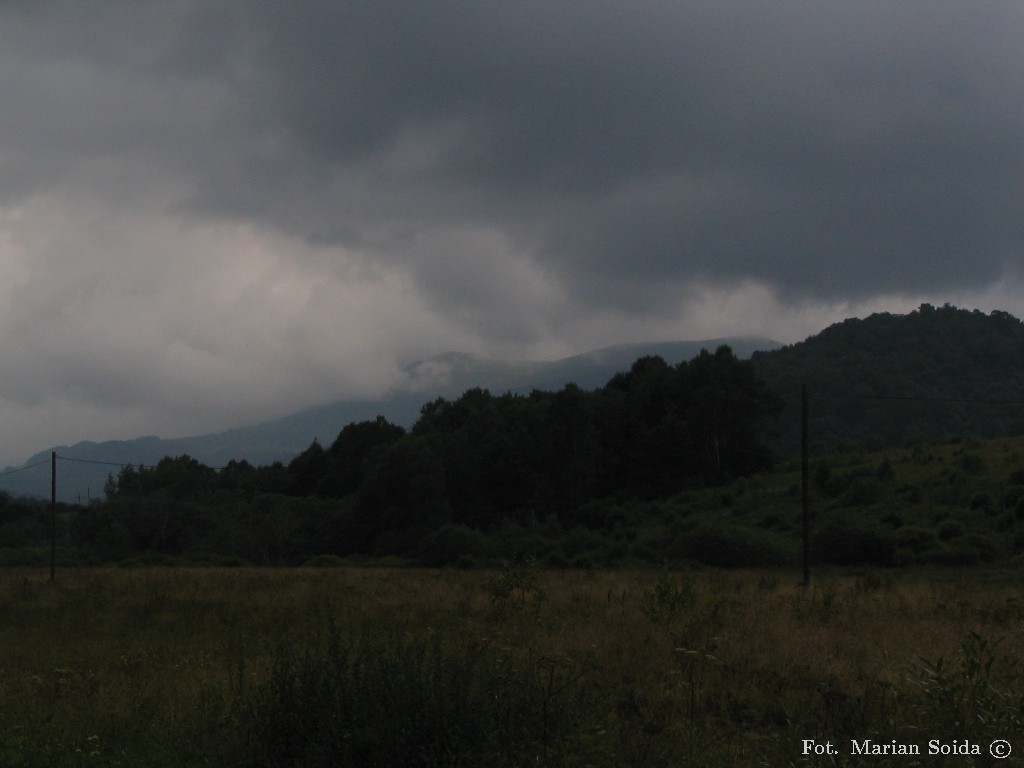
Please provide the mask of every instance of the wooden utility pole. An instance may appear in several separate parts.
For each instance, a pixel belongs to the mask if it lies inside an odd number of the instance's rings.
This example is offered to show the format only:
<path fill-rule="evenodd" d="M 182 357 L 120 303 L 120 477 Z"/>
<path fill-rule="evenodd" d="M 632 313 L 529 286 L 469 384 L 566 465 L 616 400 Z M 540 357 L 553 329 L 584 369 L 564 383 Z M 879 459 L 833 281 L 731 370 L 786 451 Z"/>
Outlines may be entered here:
<path fill-rule="evenodd" d="M 55 581 L 55 575 L 56 541 L 57 535 L 56 512 L 56 484 L 57 472 L 56 467 L 57 459 L 57 455 L 54 450 L 51 454 L 51 541 L 50 564 L 50 580 Z"/>
<path fill-rule="evenodd" d="M 810 582 L 810 523 L 809 500 L 808 453 L 808 393 L 806 384 L 801 384 L 801 495 L 802 517 L 803 559 L 803 584 L 806 588 Z"/>

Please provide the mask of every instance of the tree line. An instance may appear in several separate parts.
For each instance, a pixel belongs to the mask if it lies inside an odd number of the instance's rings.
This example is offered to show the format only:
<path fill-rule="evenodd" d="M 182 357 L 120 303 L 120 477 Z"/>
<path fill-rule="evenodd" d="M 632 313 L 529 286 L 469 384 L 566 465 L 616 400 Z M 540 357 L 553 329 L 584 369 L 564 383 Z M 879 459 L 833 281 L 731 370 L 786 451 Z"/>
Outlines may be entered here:
<path fill-rule="evenodd" d="M 841 445 L 875 447 L 903 445 L 907 440 L 940 440 L 959 435 L 988 438 L 1024 433 L 1024 322 L 1005 312 L 969 310 L 947 305 L 940 307 L 925 304 L 905 315 L 877 313 L 863 319 L 852 318 L 832 325 L 804 341 L 768 352 L 755 352 L 750 359 L 761 377 L 776 391 L 791 394 L 805 384 L 811 393 L 810 430 L 812 443 L 830 449 Z M 781 454 L 796 454 L 800 442 L 798 404 L 793 400 L 774 446 Z"/>
<path fill-rule="evenodd" d="M 439 398 L 423 405 L 419 418 L 409 430 L 381 418 L 346 425 L 328 446 L 316 441 L 289 462 L 258 467 L 238 460 L 217 471 L 187 456 L 165 458 L 154 467 L 127 467 L 108 480 L 104 501 L 79 510 L 70 522 L 69 543 L 95 562 L 121 560 L 143 553 L 274 564 L 301 562 L 315 555 L 399 556 L 442 565 L 469 554 L 493 551 L 493 543 L 520 536 L 603 535 L 635 523 L 616 519 L 608 510 L 670 496 L 691 488 L 714 486 L 770 467 L 773 458 L 765 443 L 783 402 L 758 376 L 753 366 L 724 346 L 673 366 L 659 357 L 643 357 L 599 388 L 590 391 L 568 383 L 558 391 L 495 394 L 477 387 L 452 400 Z"/>
<path fill-rule="evenodd" d="M 457 398 L 428 401 L 409 430 L 381 418 L 346 425 L 329 444 L 316 441 L 292 460 L 259 467 L 240 460 L 215 470 L 187 456 L 167 457 L 154 467 L 128 467 L 108 481 L 104 500 L 82 507 L 58 505 L 59 550 L 67 562 L 179 561 L 292 565 L 317 556 L 394 556 L 429 564 L 494 562 L 513 554 L 537 552 L 549 564 L 610 564 L 691 559 L 717 563 L 772 563 L 792 560 L 798 529 L 799 483 L 789 480 L 798 443 L 797 391 L 806 381 L 811 393 L 811 445 L 819 478 L 826 450 L 844 457 L 878 445 L 913 449 L 912 465 L 950 439 L 1020 434 L 1024 429 L 1024 323 L 1009 315 L 924 305 L 906 316 L 879 314 L 834 325 L 807 341 L 740 361 L 725 347 L 672 366 L 659 357 L 644 357 L 597 389 L 573 386 L 521 395 L 470 389 Z M 813 488 L 823 531 L 829 516 L 873 521 L 895 537 L 889 549 L 896 552 L 916 527 L 931 530 L 939 543 L 914 554 L 919 559 L 959 541 L 940 536 L 938 515 L 985 515 L 967 526 L 967 536 L 1014 529 L 1023 517 L 1018 479 L 984 476 L 951 460 L 933 486 L 916 479 L 859 478 L 847 491 L 836 490 L 848 473 L 838 473 Z M 0 565 L 45 562 L 49 552 L 48 504 L 0 495 Z M 773 449 L 782 459 L 780 479 L 746 477 L 770 466 Z M 1018 469 L 1013 447 L 999 461 Z M 848 532 L 834 537 L 848 553 L 852 539 Z"/>

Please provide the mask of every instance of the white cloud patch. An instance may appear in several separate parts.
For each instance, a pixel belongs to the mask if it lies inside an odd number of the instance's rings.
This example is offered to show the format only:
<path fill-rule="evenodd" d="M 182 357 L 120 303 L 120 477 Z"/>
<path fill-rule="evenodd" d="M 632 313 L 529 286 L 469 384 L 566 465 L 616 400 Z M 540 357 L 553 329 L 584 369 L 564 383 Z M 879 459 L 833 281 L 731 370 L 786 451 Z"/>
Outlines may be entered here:
<path fill-rule="evenodd" d="M 17 460 L 22 446 L 158 432 L 163 436 L 195 434 L 276 416 L 336 397 L 378 397 L 399 380 L 400 366 L 423 351 L 476 342 L 476 337 L 449 324 L 420 299 L 410 278 L 398 268 L 369 264 L 338 246 L 315 246 L 246 225 L 187 222 L 175 216 L 135 211 L 124 219 L 117 212 L 49 198 L 39 199 L 6 216 L 0 235 L 0 260 L 5 270 L 5 300 L 0 311 L 0 406 L 10 418 L 0 462 Z M 76 407 L 91 415 L 92 430 L 74 431 L 85 417 L 70 415 Z"/>

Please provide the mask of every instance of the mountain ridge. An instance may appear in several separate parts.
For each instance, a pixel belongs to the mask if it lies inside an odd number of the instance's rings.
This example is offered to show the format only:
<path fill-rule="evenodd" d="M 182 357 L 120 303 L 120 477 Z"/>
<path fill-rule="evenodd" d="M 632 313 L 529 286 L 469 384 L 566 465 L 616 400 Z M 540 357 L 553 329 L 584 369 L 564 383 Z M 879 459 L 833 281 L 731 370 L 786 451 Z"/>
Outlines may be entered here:
<path fill-rule="evenodd" d="M 447 353 L 409 364 L 405 386 L 378 400 L 340 401 L 310 408 L 268 421 L 211 434 L 165 440 L 152 436 L 129 441 L 83 442 L 37 453 L 21 466 L 40 465 L 36 468 L 0 477 L 0 489 L 19 495 L 49 497 L 49 451 L 56 450 L 63 461 L 59 468 L 58 497 L 67 502 L 99 497 L 109 472 L 117 473 L 122 463 L 154 464 L 164 457 L 186 454 L 213 468 L 244 459 L 255 466 L 287 461 L 308 448 L 315 438 L 328 445 L 346 424 L 374 419 L 378 415 L 407 428 L 417 420 L 422 406 L 439 396 L 452 400 L 473 387 L 525 395 L 534 389 L 553 391 L 573 382 L 583 389 L 598 389 L 641 356 L 656 355 L 671 363 L 692 359 L 702 350 L 728 343 L 739 358 L 749 358 L 758 376 L 787 403 L 771 446 L 779 456 L 794 455 L 800 445 L 800 390 L 805 384 L 810 394 L 810 437 L 812 449 L 848 446 L 878 447 L 939 438 L 1007 436 L 1024 432 L 1024 323 L 1010 314 L 925 305 L 907 314 L 876 313 L 835 323 L 800 342 L 786 345 L 755 337 L 615 345 L 549 362 L 520 364 L 479 358 L 464 352 Z"/>
<path fill-rule="evenodd" d="M 399 425 L 410 427 L 425 403 L 438 397 L 452 398 L 473 387 L 524 394 L 535 389 L 557 389 L 572 381 L 583 389 L 599 387 L 642 355 L 658 355 L 672 362 L 691 358 L 704 349 L 712 350 L 723 344 L 731 346 L 737 356 L 747 358 L 757 351 L 782 347 L 780 343 L 763 337 L 749 336 L 683 341 L 642 342 L 609 346 L 551 361 L 508 363 L 453 350 L 405 365 L 406 382 L 380 399 L 341 400 L 296 411 L 277 418 L 212 433 L 176 438 L 162 438 L 152 435 L 122 440 L 95 441 L 85 440 L 69 445 L 53 446 L 31 456 L 21 465 L 4 468 L 4 472 L 40 465 L 36 468 L 0 477 L 0 490 L 17 496 L 50 497 L 50 471 L 42 465 L 49 462 L 52 451 L 59 455 L 57 499 L 69 503 L 84 503 L 102 496 L 108 474 L 116 475 L 123 464 L 150 465 L 167 456 L 188 455 L 209 466 L 218 468 L 233 460 L 259 465 L 286 462 L 309 446 L 314 439 L 330 443 L 346 424 L 382 416 Z"/>
<path fill-rule="evenodd" d="M 863 319 L 852 318 L 833 324 L 802 342 L 751 355 L 752 364 L 771 389 L 788 398 L 776 447 L 784 453 L 795 451 L 799 445 L 798 397 L 801 386 L 806 386 L 810 397 L 810 442 L 824 447 L 901 445 L 909 441 L 969 436 L 981 438 L 1005 436 L 1024 430 L 1024 323 L 1007 312 L 959 309 L 948 304 L 940 307 L 924 304 L 908 314 L 875 313 Z"/>

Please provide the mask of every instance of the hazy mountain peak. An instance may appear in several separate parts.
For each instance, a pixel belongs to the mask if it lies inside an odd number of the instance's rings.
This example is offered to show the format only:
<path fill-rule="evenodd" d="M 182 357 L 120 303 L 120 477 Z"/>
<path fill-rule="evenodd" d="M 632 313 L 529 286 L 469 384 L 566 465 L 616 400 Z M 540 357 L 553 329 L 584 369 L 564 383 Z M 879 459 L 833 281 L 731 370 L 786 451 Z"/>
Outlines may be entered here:
<path fill-rule="evenodd" d="M 585 389 L 603 386 L 616 373 L 627 370 L 637 357 L 657 354 L 673 364 L 694 357 L 703 347 L 711 350 L 728 343 L 739 357 L 748 357 L 755 351 L 779 348 L 778 342 L 757 338 L 734 338 L 696 341 L 620 344 L 553 361 L 513 363 L 483 358 L 467 352 L 449 351 L 405 366 L 405 381 L 382 399 L 341 401 L 305 409 L 281 418 L 204 435 L 172 439 L 146 438 L 98 443 L 85 441 L 38 453 L 21 466 L 48 461 L 51 450 L 70 460 L 58 463 L 58 497 L 69 502 L 98 495 L 109 473 L 118 474 L 118 463 L 151 465 L 164 456 L 188 455 L 214 468 L 235 460 L 246 460 L 256 465 L 288 460 L 317 440 L 328 446 L 345 425 L 382 416 L 409 428 L 419 416 L 421 405 L 437 397 L 453 398 L 476 386 L 500 393 L 508 391 L 526 394 L 535 389 L 556 390 L 571 382 Z M 49 496 L 49 467 L 41 468 L 0 477 L 0 489 L 26 496 Z"/>
<path fill-rule="evenodd" d="M 477 356 L 469 353 L 453 351 L 449 351 L 435 356 L 414 362 L 403 368 L 406 378 L 403 389 L 414 391 L 420 391 L 437 387 L 445 388 L 451 385 L 458 376 L 479 367 L 481 362 Z"/>

